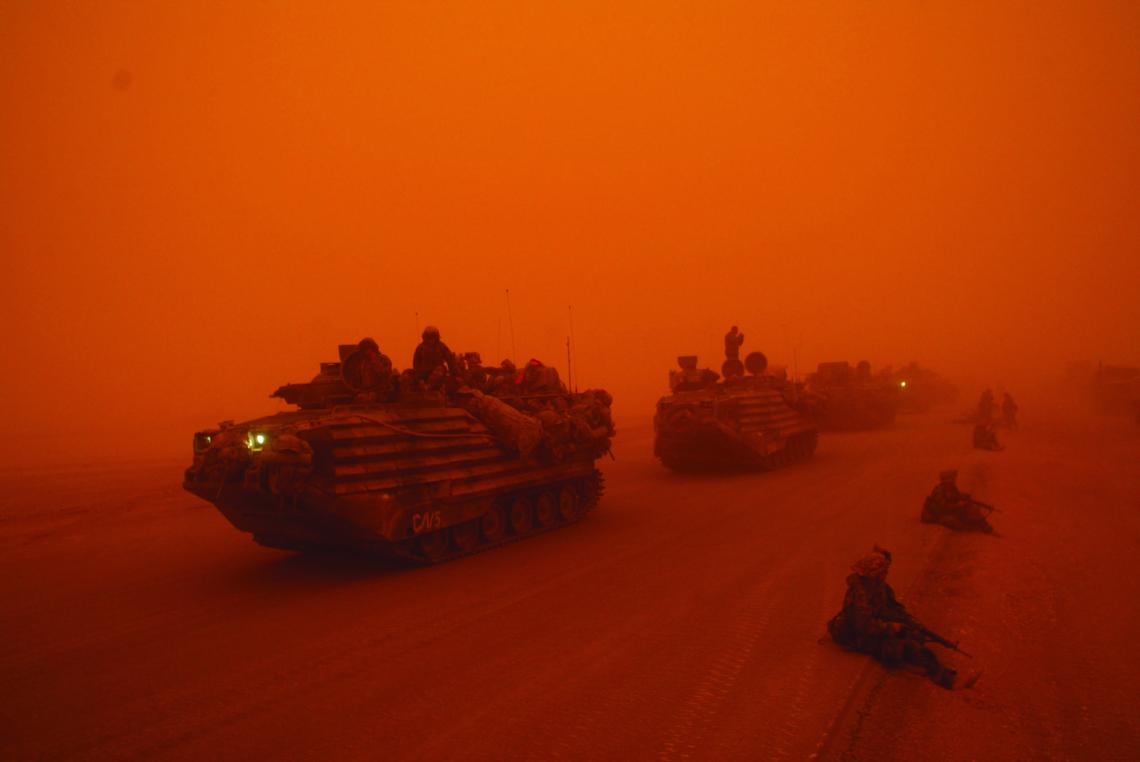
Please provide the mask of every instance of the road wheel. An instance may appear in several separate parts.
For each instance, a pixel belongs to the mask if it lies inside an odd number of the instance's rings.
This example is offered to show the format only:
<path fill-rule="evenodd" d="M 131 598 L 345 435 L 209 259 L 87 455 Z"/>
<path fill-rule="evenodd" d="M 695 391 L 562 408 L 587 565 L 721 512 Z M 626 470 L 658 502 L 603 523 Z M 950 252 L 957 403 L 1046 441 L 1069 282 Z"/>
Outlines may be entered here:
<path fill-rule="evenodd" d="M 479 526 L 482 536 L 487 542 L 492 543 L 500 541 L 504 536 L 506 532 L 506 522 L 503 508 L 499 505 L 492 505 L 479 521 Z"/>
<path fill-rule="evenodd" d="M 457 548 L 462 551 L 468 551 L 477 546 L 480 540 L 480 521 L 468 521 L 451 528 L 452 540 Z"/>
<path fill-rule="evenodd" d="M 509 521 L 512 529 L 516 535 L 522 535 L 527 533 L 531 529 L 533 522 L 533 509 L 530 501 L 523 497 L 518 497 L 511 503 L 509 514 Z"/>
<path fill-rule="evenodd" d="M 420 535 L 417 539 L 417 545 L 421 554 L 430 561 L 439 561 L 447 557 L 450 551 L 449 529 L 443 529 Z"/>
<path fill-rule="evenodd" d="M 553 525 L 559 513 L 557 503 L 554 495 L 550 492 L 543 492 L 538 497 L 535 504 L 535 516 L 538 526 L 545 528 Z"/>
<path fill-rule="evenodd" d="M 580 516 L 581 508 L 581 502 L 577 493 L 570 485 L 562 488 L 559 495 L 559 513 L 563 521 L 568 523 L 574 521 Z"/>

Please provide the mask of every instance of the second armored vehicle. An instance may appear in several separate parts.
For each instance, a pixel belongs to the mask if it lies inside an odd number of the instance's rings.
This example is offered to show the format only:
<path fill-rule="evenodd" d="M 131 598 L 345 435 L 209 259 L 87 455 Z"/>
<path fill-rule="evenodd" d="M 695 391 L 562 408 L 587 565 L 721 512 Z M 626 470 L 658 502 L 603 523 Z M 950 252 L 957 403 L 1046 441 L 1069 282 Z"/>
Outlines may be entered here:
<path fill-rule="evenodd" d="M 775 468 L 812 455 L 817 445 L 817 427 L 794 405 L 795 387 L 778 378 L 764 375 L 767 365 L 764 355 L 758 352 L 748 355 L 744 364 L 750 375 L 732 374 L 721 382 L 718 374 L 708 369 L 698 369 L 696 356 L 679 357 L 680 371 L 670 371 L 671 394 L 658 400 L 654 422 L 656 455 L 666 467 L 676 470 L 692 470 L 738 468 Z"/>
<path fill-rule="evenodd" d="M 819 364 L 816 372 L 808 377 L 806 387 L 807 394 L 812 413 L 822 429 L 868 429 L 888 426 L 894 422 L 899 403 L 899 386 L 872 378 L 869 363 L 863 361 L 853 368 L 846 362 L 827 362 Z"/>

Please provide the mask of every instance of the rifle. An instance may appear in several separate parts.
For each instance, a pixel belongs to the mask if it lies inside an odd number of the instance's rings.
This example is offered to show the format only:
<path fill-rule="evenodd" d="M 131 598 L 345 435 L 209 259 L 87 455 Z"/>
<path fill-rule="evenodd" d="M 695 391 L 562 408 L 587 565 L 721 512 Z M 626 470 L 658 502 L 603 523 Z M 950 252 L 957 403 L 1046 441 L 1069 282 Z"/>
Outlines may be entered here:
<path fill-rule="evenodd" d="M 979 507 L 986 510 L 993 512 L 1002 512 L 994 506 L 988 504 L 969 497 L 970 502 Z"/>
<path fill-rule="evenodd" d="M 969 658 L 973 658 L 972 655 L 959 648 L 956 642 L 950 641 L 934 632 L 920 623 L 912 620 L 911 625 L 917 632 L 927 640 L 934 642 L 952 650 L 956 651 Z"/>

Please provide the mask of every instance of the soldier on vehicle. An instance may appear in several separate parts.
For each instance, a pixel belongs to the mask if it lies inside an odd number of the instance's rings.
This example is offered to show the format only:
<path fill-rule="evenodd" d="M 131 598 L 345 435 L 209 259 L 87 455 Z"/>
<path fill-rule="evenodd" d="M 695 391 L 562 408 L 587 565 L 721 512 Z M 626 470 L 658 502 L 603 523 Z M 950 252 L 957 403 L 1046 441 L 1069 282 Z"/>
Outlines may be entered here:
<path fill-rule="evenodd" d="M 448 347 L 441 341 L 439 329 L 433 326 L 426 326 L 422 333 L 422 341 L 415 350 L 413 360 L 413 370 L 415 374 L 421 381 L 426 381 L 437 369 L 444 367 L 448 376 L 456 372 L 456 363 L 454 355 Z"/>
<path fill-rule="evenodd" d="M 670 371 L 670 387 L 672 391 L 692 391 L 707 388 L 715 384 L 719 377 L 718 373 L 706 368 L 700 370 L 697 366 L 697 356 L 679 356 L 678 360 L 681 371 Z"/>
<path fill-rule="evenodd" d="M 995 451 L 999 451 L 1004 449 L 997 439 L 995 426 L 992 421 L 978 422 L 973 429 L 972 440 L 974 448 Z"/>
<path fill-rule="evenodd" d="M 1017 427 L 1017 422 L 1016 418 L 1019 407 L 1009 393 L 1005 391 L 1001 406 L 1004 422 L 1007 428 L 1013 429 Z"/>
<path fill-rule="evenodd" d="M 377 342 L 369 336 L 358 343 L 356 352 L 348 358 L 343 369 L 344 379 L 351 389 L 359 393 L 385 396 L 393 392 L 397 382 L 390 358 L 380 352 Z"/>
<path fill-rule="evenodd" d="M 856 563 L 852 568 L 854 573 L 847 577 L 847 590 L 842 610 L 829 621 L 828 630 L 833 640 L 842 647 L 870 655 L 889 667 L 908 665 L 921 669 L 939 686 L 949 689 L 954 685 L 956 672 L 940 664 L 935 654 L 926 646 L 926 642 L 935 642 L 958 651 L 955 644 L 935 634 L 913 618 L 897 600 L 891 586 L 884 582 L 891 562 L 891 553 L 875 545 L 873 552 Z"/>
<path fill-rule="evenodd" d="M 545 393 L 566 393 L 565 386 L 561 383 L 557 369 L 546 365 L 533 357 L 526 365 L 522 373 L 521 387 L 528 393 L 536 394 Z"/>
<path fill-rule="evenodd" d="M 740 348 L 744 340 L 744 335 L 740 333 L 738 327 L 734 325 L 725 336 L 725 352 L 726 358 L 721 368 L 721 375 L 728 381 L 741 378 L 744 374 L 745 368 L 739 357 Z"/>
<path fill-rule="evenodd" d="M 995 530 L 988 520 L 987 512 L 994 510 L 991 506 L 976 501 L 968 494 L 961 492 L 956 485 L 957 470 L 948 470 L 940 473 L 938 483 L 924 502 L 920 519 L 925 523 L 938 523 L 957 531 L 979 531 L 991 533 Z"/>
<path fill-rule="evenodd" d="M 725 336 L 725 350 L 726 360 L 732 360 L 739 361 L 739 356 L 740 348 L 744 341 L 744 335 L 739 332 L 738 326 L 733 325 L 730 330 Z"/>

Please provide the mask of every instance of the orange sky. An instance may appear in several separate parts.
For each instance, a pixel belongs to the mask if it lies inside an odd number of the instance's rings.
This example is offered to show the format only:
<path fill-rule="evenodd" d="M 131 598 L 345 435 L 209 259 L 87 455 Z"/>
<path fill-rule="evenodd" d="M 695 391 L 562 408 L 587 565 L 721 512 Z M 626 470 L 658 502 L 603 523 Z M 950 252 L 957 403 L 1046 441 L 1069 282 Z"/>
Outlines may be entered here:
<path fill-rule="evenodd" d="M 305 379 L 344 342 L 372 334 L 400 365 L 407 365 L 419 322 L 437 323 L 452 348 L 510 353 L 504 294 L 510 288 L 519 359 L 535 355 L 564 365 L 567 306 L 573 303 L 582 382 L 615 392 L 619 417 L 648 414 L 676 354 L 695 352 L 717 365 L 720 337 L 733 321 L 778 364 L 797 346 L 800 370 L 821 360 L 919 361 L 993 380 L 1027 372 L 1055 373 L 1068 358 L 1140 363 L 1140 5 L 1133 3 L 471 3 L 231 3 L 44 2 L 13 0 L 0 9 L 0 242 L 7 368 L 0 389 L 9 404 L 2 455 L 27 460 L 86 456 L 101 442 L 128 456 L 187 448 L 193 429 L 279 408 L 265 397 L 280 382 Z"/>

